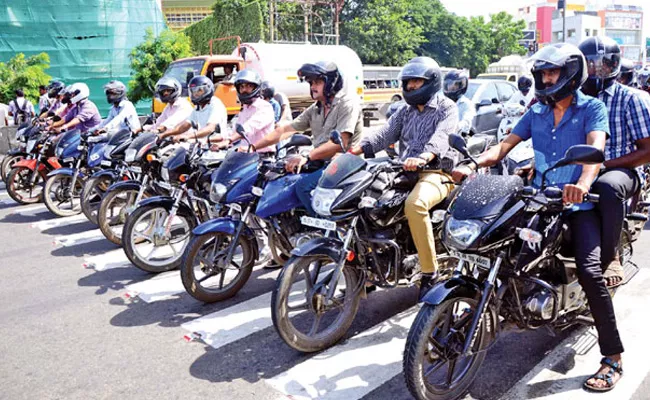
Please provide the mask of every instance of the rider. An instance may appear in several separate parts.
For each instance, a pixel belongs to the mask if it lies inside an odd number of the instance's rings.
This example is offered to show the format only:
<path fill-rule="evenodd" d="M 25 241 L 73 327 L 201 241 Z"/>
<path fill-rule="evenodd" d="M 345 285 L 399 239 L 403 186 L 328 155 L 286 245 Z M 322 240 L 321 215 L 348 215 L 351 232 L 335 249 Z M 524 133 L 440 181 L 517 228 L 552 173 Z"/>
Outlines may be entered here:
<path fill-rule="evenodd" d="M 459 120 L 457 127 L 458 131 L 464 134 L 469 134 L 472 128 L 474 118 L 476 115 L 476 108 L 472 101 L 465 96 L 468 88 L 469 75 L 465 70 L 452 70 L 446 74 L 444 78 L 443 89 L 445 95 L 457 104 Z"/>
<path fill-rule="evenodd" d="M 63 110 L 65 106 L 61 101 L 65 85 L 62 81 L 54 80 L 47 86 L 47 95 L 50 100 L 50 104 L 48 108 L 41 110 L 42 111 L 39 117 L 42 117 L 59 115 L 59 112 Z"/>
<path fill-rule="evenodd" d="M 107 83 L 104 87 L 107 102 L 112 105 L 107 118 L 98 126 L 97 133 L 122 129 L 129 129 L 134 132 L 139 131 L 141 127 L 135 106 L 126 97 L 127 87 L 120 81 L 113 80 Z"/>
<path fill-rule="evenodd" d="M 429 165 L 435 170 L 419 173 L 419 179 L 406 201 L 405 210 L 412 236 L 417 249 L 422 272 L 419 296 L 420 300 L 435 283 L 437 279 L 437 265 L 434 236 L 429 214 L 430 209 L 444 200 L 451 192 L 453 185 L 445 183 L 452 180 L 448 174 L 454 166 L 455 152 L 449 148 L 448 141 L 449 134 L 457 132 L 458 110 L 453 101 L 440 93 L 442 83 L 441 70 L 436 61 L 428 57 L 417 57 L 410 60 L 403 68 L 400 74 L 402 82 L 403 97 L 407 104 L 396 111 L 381 130 L 371 136 L 364 139 L 361 144 L 352 148 L 349 152 L 359 155 L 370 150 L 374 153 L 386 148 L 391 144 L 399 140 L 399 157 L 404 163 L 404 169 L 412 172 L 425 165 Z"/>
<path fill-rule="evenodd" d="M 646 69 L 641 71 L 640 71 L 637 76 L 637 82 L 639 89 L 640 89 L 648 93 L 650 93 L 650 70 Z"/>
<path fill-rule="evenodd" d="M 52 124 L 51 129 L 56 132 L 67 130 L 77 127 L 83 132 L 86 132 L 97 127 L 101 122 L 101 117 L 95 104 L 88 99 L 89 95 L 89 87 L 84 83 L 75 83 L 66 88 L 66 92 L 69 96 L 72 107 L 61 120 Z"/>
<path fill-rule="evenodd" d="M 227 120 L 227 111 L 220 99 L 214 96 L 214 84 L 207 76 L 194 76 L 190 81 L 188 85 L 191 101 L 196 107 L 192 112 L 187 120 L 182 121 L 173 128 L 159 134 L 159 138 L 172 137 L 175 142 L 183 140 L 191 141 L 195 139 L 206 137 L 215 131 L 219 127 L 221 133 L 210 138 L 211 142 L 221 141 L 225 136 Z M 192 127 L 191 121 L 195 123 L 198 129 L 194 132 L 190 131 Z"/>
<path fill-rule="evenodd" d="M 593 191 L 600 195 L 598 206 L 602 221 L 602 230 L 601 259 L 605 267 L 610 266 L 604 274 L 609 287 L 619 286 L 623 279 L 623 268 L 616 253 L 626 213 L 626 201 L 640 189 L 641 180 L 638 168 L 650 161 L 650 96 L 622 84 L 616 81 L 621 71 L 621 51 L 618 44 L 611 38 L 600 36 L 593 36 L 582 41 L 579 46 L 587 61 L 589 77 L 582 87 L 583 93 L 597 98 L 604 102 L 607 107 L 609 118 L 610 136 L 607 141 L 605 149 L 605 162 L 597 181 L 593 186 Z"/>
<path fill-rule="evenodd" d="M 190 116 L 192 112 L 192 106 L 186 98 L 181 95 L 182 91 L 182 87 L 180 83 L 175 77 L 163 76 L 156 84 L 155 91 L 157 96 L 162 102 L 167 104 L 161 114 L 153 125 L 146 127 L 147 130 L 162 133 L 173 128 L 181 122 L 187 120 Z"/>
<path fill-rule="evenodd" d="M 282 115 L 282 108 L 278 101 L 274 99 L 275 93 L 275 89 L 268 80 L 267 81 L 262 82 L 262 98 L 266 101 L 270 103 L 273 109 L 275 122 L 278 123 Z"/>
<path fill-rule="evenodd" d="M 541 187 L 541 174 L 552 164 L 560 159 L 571 145 L 588 144 L 603 150 L 609 129 L 606 106 L 599 100 L 583 94 L 579 89 L 588 77 L 585 58 L 576 46 L 564 43 L 546 46 L 534 55 L 532 71 L 535 83 L 535 94 L 539 102 L 532 106 L 504 140 L 479 157 L 478 163 L 481 167 L 494 165 L 506 156 L 520 142 L 532 137 L 535 154 L 535 169 L 534 186 Z M 573 232 L 581 232 L 574 236 L 573 245 L 579 281 L 586 295 L 598 331 L 600 350 L 604 356 L 599 371 L 584 382 L 585 387 L 602 391 L 610 390 L 620 377 L 621 354 L 623 347 L 616 324 L 612 299 L 606 287 L 603 277 L 600 253 L 601 232 L 599 215 L 589 203 L 582 203 L 598 173 L 599 165 L 573 165 L 557 169 L 547 174 L 548 182 L 563 188 L 563 201 L 576 205 L 567 220 Z M 472 165 L 466 165 L 454 169 L 453 176 L 457 182 L 472 173 Z"/>
<path fill-rule="evenodd" d="M 533 93 L 531 90 L 533 83 L 532 79 L 527 76 L 521 76 L 518 80 L 517 85 L 519 90 L 510 98 L 506 104 L 519 104 L 528 107 L 533 99 Z"/>
<path fill-rule="evenodd" d="M 638 87 L 636 79 L 636 72 L 634 68 L 634 64 L 632 60 L 628 59 L 621 59 L 620 73 L 618 78 L 618 82 L 624 85 L 636 88 Z"/>
<path fill-rule="evenodd" d="M 311 97 L 316 101 L 295 119 L 291 122 L 282 122 L 271 132 L 254 145 L 258 148 L 263 148 L 278 143 L 282 137 L 284 140 L 296 132 L 311 129 L 314 149 L 306 156 L 298 155 L 287 160 L 286 169 L 290 172 L 298 172 L 308 161 L 315 161 L 320 164 L 329 159 L 341 150 L 340 146 L 330 141 L 329 136 L 334 129 L 341 132 L 344 146 L 358 144 L 362 133 L 362 122 L 360 110 L 360 103 L 355 99 L 348 96 L 343 89 L 343 78 L 334 62 L 321 61 L 314 63 L 308 63 L 301 66 L 297 73 L 301 80 L 309 82 Z M 315 189 L 324 169 L 324 167 L 314 172 L 304 174 L 296 184 L 296 192 L 304 206 L 311 215 L 315 214 L 311 204 L 311 192 Z"/>

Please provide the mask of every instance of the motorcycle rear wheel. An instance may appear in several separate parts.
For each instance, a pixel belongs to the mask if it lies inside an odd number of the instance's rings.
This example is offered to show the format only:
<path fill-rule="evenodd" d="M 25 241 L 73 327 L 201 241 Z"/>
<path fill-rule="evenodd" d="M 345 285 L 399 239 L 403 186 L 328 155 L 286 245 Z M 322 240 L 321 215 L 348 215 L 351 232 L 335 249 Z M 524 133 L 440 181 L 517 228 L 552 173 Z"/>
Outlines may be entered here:
<path fill-rule="evenodd" d="M 3 159 L 0 165 L 0 177 L 2 181 L 6 183 L 9 172 L 13 169 L 13 165 L 25 157 L 22 155 L 6 155 Z"/>
<path fill-rule="evenodd" d="M 25 167 L 18 167 L 11 170 L 7 177 L 6 188 L 9 195 L 13 200 L 20 204 L 33 204 L 43 201 L 43 196 L 42 177 L 37 171 L 33 171 Z M 32 174 L 37 174 L 37 175 L 34 185 L 31 184 Z"/>

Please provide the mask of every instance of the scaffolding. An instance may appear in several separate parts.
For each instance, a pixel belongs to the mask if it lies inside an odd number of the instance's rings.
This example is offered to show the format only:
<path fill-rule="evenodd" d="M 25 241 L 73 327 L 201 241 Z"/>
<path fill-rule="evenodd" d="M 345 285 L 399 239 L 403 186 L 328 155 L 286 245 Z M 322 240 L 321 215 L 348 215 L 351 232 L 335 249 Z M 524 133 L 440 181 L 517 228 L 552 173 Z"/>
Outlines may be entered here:
<path fill-rule="evenodd" d="M 303 25 L 303 39 L 299 42 L 311 43 L 325 45 L 339 45 L 340 36 L 339 33 L 339 18 L 345 0 L 269 0 L 269 33 L 270 41 L 278 43 L 287 42 L 298 42 L 295 40 L 279 37 L 276 22 L 278 18 L 279 14 L 277 7 L 277 3 L 291 3 L 300 5 L 302 12 L 301 14 L 291 14 L 282 16 L 299 19 L 301 17 Z M 329 18 L 323 18 L 323 15 L 315 10 L 315 7 L 324 8 L 330 8 Z"/>

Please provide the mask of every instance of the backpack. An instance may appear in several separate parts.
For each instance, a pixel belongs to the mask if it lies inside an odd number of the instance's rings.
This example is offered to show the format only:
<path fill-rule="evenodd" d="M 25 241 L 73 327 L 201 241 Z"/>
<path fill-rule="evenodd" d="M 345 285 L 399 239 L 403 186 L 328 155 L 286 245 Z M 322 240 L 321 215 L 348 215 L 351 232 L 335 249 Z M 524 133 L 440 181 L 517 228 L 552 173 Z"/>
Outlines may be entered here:
<path fill-rule="evenodd" d="M 14 117 L 14 121 L 16 125 L 19 125 L 27 122 L 27 114 L 26 109 L 27 99 L 24 100 L 22 108 L 18 107 L 17 99 L 13 99 L 16 110 L 16 114 Z"/>

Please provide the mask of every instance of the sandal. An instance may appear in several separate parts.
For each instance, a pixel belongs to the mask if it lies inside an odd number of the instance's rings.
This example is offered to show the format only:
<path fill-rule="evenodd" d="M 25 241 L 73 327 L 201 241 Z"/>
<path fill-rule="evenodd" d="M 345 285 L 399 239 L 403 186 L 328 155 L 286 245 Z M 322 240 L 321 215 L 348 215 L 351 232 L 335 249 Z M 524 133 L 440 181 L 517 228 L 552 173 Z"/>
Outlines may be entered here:
<path fill-rule="evenodd" d="M 612 390 L 616 385 L 622 376 L 623 375 L 623 371 L 619 363 L 612 361 L 609 357 L 604 357 L 601 361 L 601 365 L 605 365 L 610 368 L 606 374 L 601 373 L 597 373 L 589 377 L 583 384 L 584 388 L 592 391 L 601 392 L 607 392 Z M 606 382 L 607 386 L 599 387 L 588 384 L 591 379 L 601 380 Z M 615 382 L 613 381 L 614 373 L 619 373 L 619 379 Z"/>
<path fill-rule="evenodd" d="M 603 278 L 605 279 L 606 283 L 606 287 L 609 289 L 615 288 L 623 284 L 624 278 L 624 269 L 618 259 L 614 259 L 610 264 L 603 274 Z"/>

